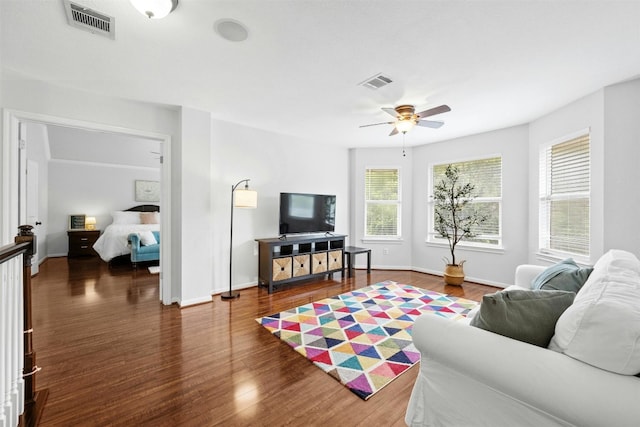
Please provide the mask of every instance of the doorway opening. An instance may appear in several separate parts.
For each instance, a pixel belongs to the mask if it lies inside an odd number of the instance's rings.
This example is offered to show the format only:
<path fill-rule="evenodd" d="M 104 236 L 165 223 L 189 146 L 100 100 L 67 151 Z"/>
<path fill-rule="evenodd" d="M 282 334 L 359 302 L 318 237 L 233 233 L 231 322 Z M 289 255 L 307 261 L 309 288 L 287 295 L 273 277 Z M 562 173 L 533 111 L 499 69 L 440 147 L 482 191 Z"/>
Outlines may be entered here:
<path fill-rule="evenodd" d="M 160 263 L 162 267 L 159 277 L 159 294 L 162 304 L 172 304 L 171 285 L 171 207 L 170 199 L 171 139 L 168 135 L 76 120 L 30 113 L 5 110 L 4 116 L 5 134 L 3 140 L 3 167 L 5 171 L 2 192 L 2 199 L 5 206 L 17 207 L 17 209 L 5 210 L 0 235 L 3 242 L 12 240 L 18 225 L 37 221 L 33 214 L 33 209 L 29 210 L 27 183 L 27 162 L 25 130 L 26 123 L 75 132 L 84 132 L 88 135 L 100 135 L 101 139 L 110 137 L 145 142 L 159 148 L 151 154 L 159 162 L 160 174 L 160 204 L 162 212 L 160 230 L 162 237 L 160 241 Z M 83 184 L 82 176 L 78 176 L 78 186 Z M 143 150 L 147 150 L 150 145 L 145 145 Z"/>

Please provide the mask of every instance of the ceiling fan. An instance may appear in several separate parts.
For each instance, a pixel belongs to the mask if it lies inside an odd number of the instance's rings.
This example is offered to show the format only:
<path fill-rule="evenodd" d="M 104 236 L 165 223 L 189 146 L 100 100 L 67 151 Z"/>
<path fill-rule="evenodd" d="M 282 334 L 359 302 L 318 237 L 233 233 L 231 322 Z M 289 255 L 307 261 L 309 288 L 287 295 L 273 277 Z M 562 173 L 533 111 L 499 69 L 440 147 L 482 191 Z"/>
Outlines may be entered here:
<path fill-rule="evenodd" d="M 360 128 L 380 125 L 385 124 L 393 124 L 394 128 L 388 136 L 392 136 L 400 132 L 404 134 L 415 126 L 438 128 L 442 126 L 445 122 L 439 121 L 423 120 L 426 118 L 435 115 L 451 111 L 450 107 L 446 105 L 443 105 L 426 110 L 419 113 L 415 113 L 415 107 L 411 105 L 400 105 L 394 108 L 382 108 L 383 111 L 395 117 L 395 121 L 384 122 L 365 125 L 360 126 Z"/>

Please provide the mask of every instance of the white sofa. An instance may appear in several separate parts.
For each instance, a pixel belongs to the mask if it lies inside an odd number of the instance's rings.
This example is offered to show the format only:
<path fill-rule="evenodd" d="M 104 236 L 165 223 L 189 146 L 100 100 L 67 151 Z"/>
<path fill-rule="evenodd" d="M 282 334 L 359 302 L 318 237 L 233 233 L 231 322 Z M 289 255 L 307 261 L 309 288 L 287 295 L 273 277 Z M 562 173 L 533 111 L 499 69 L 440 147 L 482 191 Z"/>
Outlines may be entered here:
<path fill-rule="evenodd" d="M 595 367 L 562 353 L 509 338 L 469 325 L 469 319 L 455 321 L 433 315 L 423 315 L 417 319 L 413 329 L 413 340 L 421 355 L 420 371 L 408 405 L 405 421 L 410 426 L 489 426 L 493 427 L 532 426 L 612 426 L 617 427 L 640 426 L 640 378 L 632 375 L 623 375 Z M 599 261 L 570 308 L 566 310 L 557 322 L 553 342 L 556 338 L 561 320 L 567 314 L 564 324 L 573 320 L 567 312 L 577 305 L 578 299 L 591 281 L 611 278 L 605 264 L 619 256 L 622 251 L 606 253 Z M 514 288 L 529 288 L 532 281 L 545 267 L 522 264 L 516 271 Z M 614 324 L 613 328 L 627 328 L 637 335 L 640 325 L 634 320 L 632 324 Z M 637 270 L 630 275 L 640 279 L 640 261 Z M 640 315 L 640 298 L 635 305 L 638 309 L 631 316 Z M 640 291 L 632 285 L 632 292 Z M 640 348 L 640 341 L 634 345 Z"/>

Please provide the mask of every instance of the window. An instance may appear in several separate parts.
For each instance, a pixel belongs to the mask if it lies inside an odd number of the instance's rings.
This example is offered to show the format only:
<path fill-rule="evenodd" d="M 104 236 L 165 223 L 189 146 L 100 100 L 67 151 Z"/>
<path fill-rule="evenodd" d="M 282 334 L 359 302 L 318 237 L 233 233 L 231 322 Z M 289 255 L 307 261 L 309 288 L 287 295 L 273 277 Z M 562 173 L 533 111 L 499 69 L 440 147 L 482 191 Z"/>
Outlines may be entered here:
<path fill-rule="evenodd" d="M 386 169 L 371 169 L 367 168 L 365 174 L 365 237 L 399 238 L 401 235 L 401 209 L 400 186 L 400 173 L 399 169 L 390 168 Z"/>
<path fill-rule="evenodd" d="M 446 239 L 439 236 L 434 230 L 434 217 L 433 188 L 444 176 L 446 168 L 450 164 L 458 168 L 462 184 L 468 182 L 475 186 L 476 197 L 468 206 L 487 216 L 487 220 L 472 230 L 476 237 L 465 239 L 459 245 L 464 246 L 475 246 L 495 248 L 502 246 L 501 228 L 502 178 L 502 160 L 499 156 L 495 157 L 459 162 L 434 165 L 431 170 L 431 180 L 430 231 L 428 235 L 428 242 L 446 243 Z"/>
<path fill-rule="evenodd" d="M 590 249 L 590 138 L 588 133 L 582 133 L 580 136 L 547 146 L 543 150 L 540 157 L 540 197 L 539 218 L 540 252 L 560 256 L 573 255 L 589 257 Z"/>

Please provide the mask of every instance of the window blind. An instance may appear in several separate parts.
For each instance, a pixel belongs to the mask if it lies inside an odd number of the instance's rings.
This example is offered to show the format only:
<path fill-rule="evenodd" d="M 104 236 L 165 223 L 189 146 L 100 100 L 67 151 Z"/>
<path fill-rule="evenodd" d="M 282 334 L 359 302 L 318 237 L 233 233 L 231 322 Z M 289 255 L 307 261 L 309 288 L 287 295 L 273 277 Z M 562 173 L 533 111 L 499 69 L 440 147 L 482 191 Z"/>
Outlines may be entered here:
<path fill-rule="evenodd" d="M 400 173 L 399 169 L 366 169 L 365 174 L 365 235 L 369 236 L 396 237 L 400 237 Z"/>
<path fill-rule="evenodd" d="M 557 144 L 551 145 L 544 150 L 541 157 L 540 183 L 541 195 L 539 216 L 540 230 L 540 247 L 542 251 L 555 252 L 589 256 L 590 249 L 590 138 L 588 133 Z"/>
<path fill-rule="evenodd" d="M 492 245 L 501 245 L 501 216 L 502 178 L 502 161 L 501 157 L 488 158 L 452 163 L 459 171 L 460 183 L 471 182 L 475 187 L 474 193 L 477 197 L 466 207 L 477 210 L 481 214 L 486 215 L 488 219 L 483 223 L 473 228 L 473 233 L 477 236 L 467 241 Z M 444 178 L 448 164 L 433 165 L 432 172 L 432 187 Z M 433 218 L 433 206 L 431 210 Z"/>

